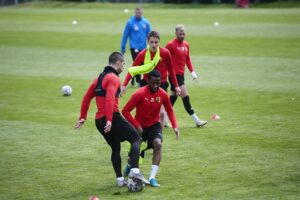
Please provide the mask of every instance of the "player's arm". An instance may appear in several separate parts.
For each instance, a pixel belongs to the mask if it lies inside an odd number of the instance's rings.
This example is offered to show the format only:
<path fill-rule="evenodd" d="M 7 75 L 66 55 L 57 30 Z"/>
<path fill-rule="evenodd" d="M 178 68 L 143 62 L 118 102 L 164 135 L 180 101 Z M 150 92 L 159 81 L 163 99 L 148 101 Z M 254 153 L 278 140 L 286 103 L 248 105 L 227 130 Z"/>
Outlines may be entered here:
<path fill-rule="evenodd" d="M 121 94 L 120 94 L 121 96 L 125 93 L 126 89 L 127 86 L 132 77 L 129 72 L 126 76 L 121 87 Z M 142 65 L 144 61 L 143 62 L 144 58 L 143 55 L 140 53 L 139 53 L 134 61 L 132 65 L 133 67 Z"/>
<path fill-rule="evenodd" d="M 131 73 L 127 73 L 126 77 L 125 78 L 121 87 L 120 97 L 121 95 L 121 97 L 125 94 L 126 90 L 126 88 L 128 84 L 132 77 L 130 74 Z"/>
<path fill-rule="evenodd" d="M 165 92 L 162 96 L 163 102 L 163 104 L 168 115 L 169 119 L 171 123 L 176 136 L 176 139 L 178 139 L 180 134 L 178 127 L 177 121 L 175 115 L 175 113 L 172 106 L 167 94 Z"/>
<path fill-rule="evenodd" d="M 190 57 L 190 52 L 189 47 L 187 44 L 188 52 L 186 60 L 186 64 L 188 68 L 191 73 L 193 80 L 197 81 L 198 79 L 197 75 L 192 64 Z"/>
<path fill-rule="evenodd" d="M 137 129 L 140 127 L 141 127 L 139 123 L 135 120 L 131 113 L 131 112 L 135 107 L 136 109 L 137 104 L 139 103 L 139 99 L 140 99 L 138 94 L 136 92 L 135 95 L 134 93 L 128 102 L 127 102 L 122 111 L 122 115 Z"/>
<path fill-rule="evenodd" d="M 106 125 L 104 128 L 104 132 L 106 133 L 110 132 L 111 128 L 113 121 L 112 123 L 113 112 L 116 96 L 117 91 L 120 85 L 120 81 L 118 77 L 112 74 L 111 75 L 107 75 L 106 78 L 109 78 L 107 85 L 106 91 L 105 110 L 106 121 Z M 108 77 L 109 76 L 111 77 Z"/>
<path fill-rule="evenodd" d="M 80 129 L 85 121 L 87 117 L 87 115 L 89 108 L 91 100 L 95 97 L 94 91 L 98 81 L 98 79 L 95 79 L 88 89 L 86 93 L 83 98 L 81 106 L 80 116 L 79 119 L 75 125 L 75 129 Z"/>
<path fill-rule="evenodd" d="M 130 30 L 130 21 L 128 21 L 125 26 L 123 33 L 121 44 L 121 52 L 123 55 L 126 51 L 126 45 Z"/>

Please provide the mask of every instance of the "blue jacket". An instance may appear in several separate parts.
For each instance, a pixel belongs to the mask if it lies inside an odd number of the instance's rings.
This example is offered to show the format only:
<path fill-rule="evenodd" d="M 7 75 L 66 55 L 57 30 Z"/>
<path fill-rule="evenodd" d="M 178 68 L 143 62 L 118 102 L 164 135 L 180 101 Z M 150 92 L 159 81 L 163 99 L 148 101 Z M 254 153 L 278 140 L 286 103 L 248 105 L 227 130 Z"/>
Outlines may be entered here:
<path fill-rule="evenodd" d="M 127 21 L 123 34 L 121 45 L 121 52 L 122 54 L 125 53 L 127 39 L 129 36 L 129 42 L 130 48 L 133 48 L 141 50 L 145 48 L 146 48 L 147 40 L 147 36 L 148 34 L 151 30 L 151 26 L 147 19 L 143 17 L 142 16 L 140 20 L 137 20 L 135 16 L 131 16 L 129 20 Z"/>

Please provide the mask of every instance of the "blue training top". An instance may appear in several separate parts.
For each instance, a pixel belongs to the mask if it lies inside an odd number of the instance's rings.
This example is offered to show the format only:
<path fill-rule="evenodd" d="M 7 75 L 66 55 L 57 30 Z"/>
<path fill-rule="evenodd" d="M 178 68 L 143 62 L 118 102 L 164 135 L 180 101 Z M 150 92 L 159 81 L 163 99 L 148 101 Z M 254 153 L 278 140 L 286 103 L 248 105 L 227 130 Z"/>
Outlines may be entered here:
<path fill-rule="evenodd" d="M 147 38 L 148 33 L 151 31 L 151 26 L 147 19 L 143 17 L 140 17 L 142 18 L 138 20 L 135 16 L 131 16 L 129 20 L 127 21 L 123 34 L 121 45 L 121 52 L 122 54 L 125 53 L 127 38 L 129 37 L 130 48 L 132 48 L 141 50 L 145 48 L 146 48 Z"/>

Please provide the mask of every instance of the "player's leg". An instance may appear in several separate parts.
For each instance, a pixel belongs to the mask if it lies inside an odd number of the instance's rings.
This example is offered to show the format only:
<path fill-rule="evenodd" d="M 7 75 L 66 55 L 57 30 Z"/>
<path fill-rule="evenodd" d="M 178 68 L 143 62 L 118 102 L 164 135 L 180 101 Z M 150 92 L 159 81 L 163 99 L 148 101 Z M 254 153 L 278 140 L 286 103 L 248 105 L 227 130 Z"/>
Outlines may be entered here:
<path fill-rule="evenodd" d="M 102 134 L 106 141 L 110 146 L 112 151 L 111 154 L 111 159 L 112 165 L 116 175 L 117 179 L 117 184 L 118 186 L 122 186 L 126 184 L 124 177 L 122 176 L 121 167 L 121 159 L 120 152 L 121 150 L 120 141 L 116 136 L 115 138 L 115 134 L 114 130 L 110 130 L 112 131 L 108 134 L 104 133 L 104 127 L 106 123 L 106 118 L 96 119 L 96 126 L 100 133 Z"/>
<path fill-rule="evenodd" d="M 128 162 L 129 162 L 127 166 L 130 166 L 130 171 L 128 176 L 130 177 L 134 177 L 143 181 L 144 183 L 149 184 L 148 180 L 144 178 L 140 171 L 139 166 L 140 147 L 141 143 L 141 138 L 138 133 L 136 129 L 125 119 L 122 117 L 120 113 L 114 113 L 113 121 L 118 126 L 115 126 L 116 131 L 114 132 L 117 132 L 121 142 L 125 141 L 125 140 L 129 142 L 131 145 Z M 113 130 L 114 126 L 112 126 Z"/>
<path fill-rule="evenodd" d="M 197 127 L 201 127 L 208 123 L 207 122 L 207 121 L 199 119 L 191 105 L 190 100 L 187 89 L 184 83 L 183 81 L 183 83 L 180 87 L 181 91 L 180 97 L 181 96 L 183 103 L 185 109 L 188 114 L 189 114 L 196 124 Z"/>
<path fill-rule="evenodd" d="M 161 154 L 162 156 L 161 152 L 162 142 L 160 138 L 155 138 L 152 143 L 153 145 L 153 154 L 152 165 L 154 165 L 159 166 L 161 159 Z M 155 175 L 154 173 L 153 178 L 155 178 L 156 173 Z"/>
<path fill-rule="evenodd" d="M 145 134 L 147 134 L 148 148 L 152 148 L 153 149 L 153 153 L 151 170 L 149 178 L 150 184 L 155 187 L 159 187 L 160 186 L 157 182 L 156 180 L 156 176 L 158 172 L 159 166 L 161 160 L 162 154 L 162 131 L 161 127 L 159 123 L 157 123 L 153 125 L 146 129 Z"/>
<path fill-rule="evenodd" d="M 113 131 L 117 136 L 121 142 L 125 141 L 125 140 L 129 142 L 131 145 L 129 154 L 130 160 L 129 158 L 129 163 L 132 168 L 137 168 L 139 167 L 138 162 L 140 151 L 141 138 L 136 130 L 127 120 L 122 117 L 120 113 L 114 113 L 113 116 L 113 124 L 111 132 Z"/>
<path fill-rule="evenodd" d="M 109 144 L 112 150 L 111 157 L 111 161 L 117 178 L 118 178 L 122 177 L 121 166 L 121 158 L 120 153 L 121 149 L 120 142 L 112 139 L 106 139 L 107 142 L 109 142 Z M 107 136 L 106 138 L 108 138 Z"/>
<path fill-rule="evenodd" d="M 169 98 L 170 98 L 171 105 L 174 106 L 174 105 L 176 101 L 178 96 L 177 96 L 175 91 L 175 87 L 170 78 L 169 76 L 169 80 L 171 87 L 171 93 Z"/>
<path fill-rule="evenodd" d="M 136 81 L 140 87 L 141 75 L 137 75 L 135 76 L 136 80 Z"/>

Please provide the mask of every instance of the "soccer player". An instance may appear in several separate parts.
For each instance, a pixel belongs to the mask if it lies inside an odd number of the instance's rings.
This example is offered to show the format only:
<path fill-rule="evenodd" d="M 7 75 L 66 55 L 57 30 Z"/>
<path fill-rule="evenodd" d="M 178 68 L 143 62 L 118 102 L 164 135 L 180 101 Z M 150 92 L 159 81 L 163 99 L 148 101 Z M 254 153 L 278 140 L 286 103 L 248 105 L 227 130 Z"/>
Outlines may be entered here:
<path fill-rule="evenodd" d="M 159 166 L 162 154 L 161 150 L 162 148 L 162 130 L 161 125 L 159 121 L 160 116 L 160 109 L 162 105 L 164 106 L 168 115 L 177 138 L 178 139 L 180 133 L 178 127 L 174 112 L 167 94 L 161 87 L 160 89 L 161 81 L 161 76 L 159 72 L 154 70 L 149 73 L 148 78 L 148 85 L 140 88 L 135 92 L 125 106 L 122 111 L 123 116 L 137 129 L 140 135 L 142 135 L 143 141 L 147 141 L 147 149 L 153 148 L 152 168 L 149 179 L 150 184 L 155 187 L 160 187 L 155 178 L 158 171 Z M 136 114 L 134 119 L 130 112 L 135 108 Z"/>
<path fill-rule="evenodd" d="M 126 45 L 128 37 L 129 37 L 131 55 L 133 60 L 134 61 L 139 52 L 146 48 L 147 38 L 148 33 L 151 31 L 151 26 L 149 22 L 146 18 L 143 17 L 143 12 L 142 8 L 137 7 L 135 10 L 135 16 L 131 16 L 129 20 L 128 20 L 124 29 L 121 44 L 121 53 L 124 54 L 126 49 Z M 141 79 L 141 75 L 136 75 L 135 78 L 138 85 Z M 134 85 L 134 76 L 131 80 L 131 85 Z"/>
<path fill-rule="evenodd" d="M 175 26 L 175 32 L 176 38 L 167 43 L 166 48 L 170 51 L 176 75 L 176 78 L 181 90 L 181 94 L 180 95 L 183 101 L 184 107 L 187 112 L 195 122 L 197 127 L 201 127 L 208 123 L 207 121 L 199 119 L 196 114 L 191 105 L 190 100 L 187 89 L 185 85 L 184 80 L 185 66 L 187 66 L 192 76 L 193 80 L 197 81 L 198 77 L 194 69 L 190 58 L 189 45 L 185 40 L 184 42 L 185 36 L 185 29 L 183 25 L 180 24 Z M 175 87 L 176 85 L 171 77 L 170 81 L 171 87 L 171 92 L 170 99 L 172 106 L 173 106 L 177 99 Z"/>
<path fill-rule="evenodd" d="M 178 96 L 180 94 L 181 90 L 178 85 L 170 53 L 166 48 L 159 47 L 160 41 L 160 37 L 159 33 L 155 31 L 151 31 L 148 35 L 147 39 L 148 41 L 149 48 L 147 48 L 141 51 L 136 58 L 133 64 L 133 66 L 139 67 L 140 66 L 144 64 L 146 64 L 147 56 L 145 55 L 150 54 L 151 61 L 152 60 L 153 60 L 157 52 L 158 54 L 159 52 L 160 60 L 154 69 L 160 72 L 161 76 L 161 83 L 160 87 L 162 87 L 166 92 L 169 85 L 168 81 L 166 80 L 169 74 L 170 78 L 174 84 L 174 90 Z M 131 78 L 132 78 L 130 74 L 128 73 L 122 85 L 121 90 L 121 96 L 125 91 L 127 86 Z M 140 84 L 141 87 L 147 85 L 147 82 L 148 74 L 144 74 Z M 164 124 L 164 110 L 162 109 L 160 118 L 162 126 L 163 128 Z"/>
<path fill-rule="evenodd" d="M 103 72 L 92 83 L 84 96 L 81 107 L 80 117 L 75 125 L 75 129 L 80 129 L 84 123 L 86 119 L 91 100 L 95 97 L 98 110 L 95 117 L 95 121 L 97 129 L 103 136 L 112 149 L 111 160 L 117 179 L 117 186 L 124 186 L 126 183 L 121 171 L 121 158 L 120 154 L 121 148 L 120 142 L 127 140 L 131 145 L 129 156 L 129 164 L 133 167 L 130 171 L 131 175 L 147 183 L 149 182 L 141 175 L 139 170 L 138 159 L 139 161 L 141 139 L 136 130 L 130 123 L 122 117 L 119 111 L 119 106 L 120 80 L 119 75 L 124 69 L 125 62 L 122 54 L 118 52 L 113 52 L 109 57 L 109 65 L 105 67 Z"/>

